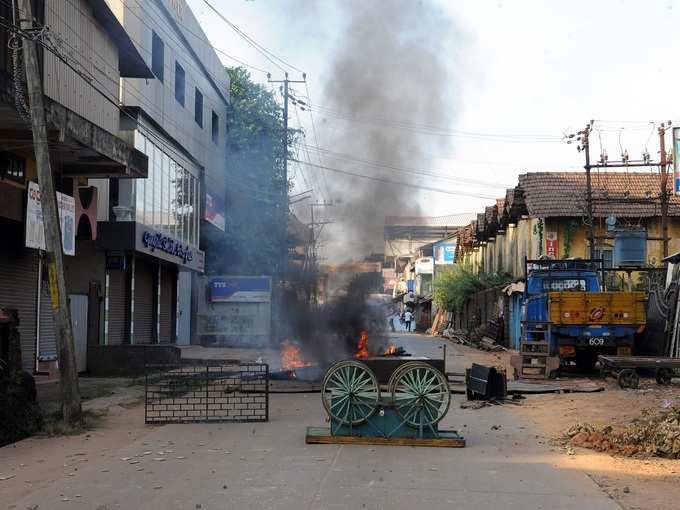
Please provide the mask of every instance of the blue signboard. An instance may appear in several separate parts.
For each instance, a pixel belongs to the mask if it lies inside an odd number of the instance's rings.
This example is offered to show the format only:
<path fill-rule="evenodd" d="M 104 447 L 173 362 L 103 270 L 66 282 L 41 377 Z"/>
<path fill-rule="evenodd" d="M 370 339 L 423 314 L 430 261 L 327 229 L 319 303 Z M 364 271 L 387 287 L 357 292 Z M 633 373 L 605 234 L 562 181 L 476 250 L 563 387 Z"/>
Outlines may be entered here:
<path fill-rule="evenodd" d="M 454 241 L 443 241 L 434 244 L 433 248 L 435 264 L 451 264 L 455 263 L 455 255 L 457 243 Z"/>
<path fill-rule="evenodd" d="M 216 277 L 209 280 L 209 298 L 210 302 L 262 302 L 270 300 L 271 288 L 271 277 Z"/>

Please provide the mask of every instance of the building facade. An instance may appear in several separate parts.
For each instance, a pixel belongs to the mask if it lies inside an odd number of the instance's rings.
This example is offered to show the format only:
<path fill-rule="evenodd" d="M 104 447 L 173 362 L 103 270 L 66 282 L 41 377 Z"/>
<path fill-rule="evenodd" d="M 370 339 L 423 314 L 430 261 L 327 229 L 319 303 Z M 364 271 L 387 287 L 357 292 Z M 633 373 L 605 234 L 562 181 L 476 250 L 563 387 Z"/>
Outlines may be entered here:
<path fill-rule="evenodd" d="M 100 247 L 108 253 L 106 318 L 102 341 L 103 345 L 170 343 L 189 344 L 192 336 L 191 316 L 196 300 L 191 296 L 197 276 L 204 272 L 204 250 L 216 236 L 225 236 L 226 150 L 226 132 L 229 80 L 226 71 L 186 3 L 182 1 L 156 0 L 140 3 L 135 0 L 122 0 L 116 15 L 154 75 L 154 80 L 123 78 L 120 85 L 121 102 L 125 108 L 121 120 L 121 136 L 149 159 L 148 179 L 98 183 L 109 198 L 108 207 L 100 207 Z"/>
<path fill-rule="evenodd" d="M 539 172 L 520 175 L 517 186 L 507 191 L 506 196 L 477 215 L 477 219 L 460 232 L 458 243 L 460 260 L 479 272 L 507 272 L 518 278 L 524 277 L 524 260 L 548 256 L 556 259 L 573 257 L 588 258 L 590 253 L 589 230 L 586 224 L 586 191 L 585 174 L 581 172 Z M 617 231 L 643 231 L 646 239 L 646 258 L 643 265 L 657 267 L 662 266 L 663 250 L 659 194 L 661 185 L 659 174 L 650 172 L 603 172 L 592 176 L 593 211 L 596 258 L 603 258 L 606 267 L 615 268 L 614 254 Z M 680 197 L 670 194 L 668 213 L 669 253 L 680 250 Z"/>
<path fill-rule="evenodd" d="M 96 247 L 98 190 L 91 185 L 91 180 L 130 180 L 147 177 L 148 158 L 119 136 L 120 118 L 117 102 L 120 77 L 149 78 L 153 75 L 115 15 L 113 6 L 101 0 L 70 0 L 66 2 L 32 2 L 37 27 L 46 27 L 50 45 L 38 53 L 43 84 L 51 165 L 60 206 L 67 288 L 70 300 L 79 370 L 85 370 L 87 344 L 98 341 L 102 314 L 102 291 L 105 282 L 104 255 Z M 40 198 L 31 129 L 24 99 L 26 95 L 22 66 L 12 65 L 22 50 L 13 55 L 12 34 L 4 28 L 0 33 L 0 109 L 4 126 L 0 134 L 0 230 L 4 236 L 0 248 L 0 307 L 17 309 L 19 314 L 23 366 L 26 371 L 56 373 L 57 359 L 56 335 L 48 291 L 47 274 L 44 267 L 44 245 Z M 11 20 L 13 16 L 11 2 L 0 6 L 0 17 Z"/>

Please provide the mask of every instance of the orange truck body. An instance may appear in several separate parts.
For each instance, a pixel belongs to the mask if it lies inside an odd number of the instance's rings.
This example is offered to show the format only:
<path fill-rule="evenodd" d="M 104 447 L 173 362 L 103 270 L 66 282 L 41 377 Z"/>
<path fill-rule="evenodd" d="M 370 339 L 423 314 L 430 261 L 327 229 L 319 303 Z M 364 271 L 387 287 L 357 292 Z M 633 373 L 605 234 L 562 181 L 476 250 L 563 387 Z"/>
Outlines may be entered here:
<path fill-rule="evenodd" d="M 645 292 L 566 292 L 549 292 L 548 297 L 550 322 L 554 325 L 570 326 L 575 325 L 646 325 L 646 306 L 647 296 Z"/>

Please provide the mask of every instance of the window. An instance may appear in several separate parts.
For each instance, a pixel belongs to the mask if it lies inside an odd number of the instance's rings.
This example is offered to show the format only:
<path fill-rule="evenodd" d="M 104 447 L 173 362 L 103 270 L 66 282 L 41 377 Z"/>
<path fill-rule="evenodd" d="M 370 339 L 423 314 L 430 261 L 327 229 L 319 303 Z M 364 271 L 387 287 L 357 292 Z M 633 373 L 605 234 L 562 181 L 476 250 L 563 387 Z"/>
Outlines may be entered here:
<path fill-rule="evenodd" d="M 183 106 L 185 106 L 185 71 L 181 65 L 177 62 L 175 62 L 175 97 L 177 101 Z"/>
<path fill-rule="evenodd" d="M 195 120 L 197 124 L 201 127 L 203 127 L 203 95 L 197 88 L 195 91 Z"/>
<path fill-rule="evenodd" d="M 9 152 L 2 151 L 0 154 L 0 180 L 8 179 L 23 184 L 25 179 L 26 160 Z"/>
<path fill-rule="evenodd" d="M 156 33 L 155 31 L 152 31 L 152 71 L 158 80 L 163 82 L 164 78 L 164 43 Z"/>
<path fill-rule="evenodd" d="M 213 111 L 212 112 L 212 141 L 217 144 L 219 139 L 219 118 L 217 114 Z"/>

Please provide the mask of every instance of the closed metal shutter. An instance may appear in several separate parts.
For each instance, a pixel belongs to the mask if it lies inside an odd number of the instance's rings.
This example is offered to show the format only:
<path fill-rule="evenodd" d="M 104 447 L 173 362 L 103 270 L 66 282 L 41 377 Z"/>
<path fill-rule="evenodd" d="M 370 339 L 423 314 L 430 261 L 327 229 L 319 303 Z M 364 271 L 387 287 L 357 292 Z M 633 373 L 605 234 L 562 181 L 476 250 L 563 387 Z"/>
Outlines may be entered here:
<path fill-rule="evenodd" d="M 154 295 L 155 289 L 154 280 L 154 273 L 158 267 L 148 262 L 138 259 L 135 262 L 135 285 L 134 308 L 134 344 L 148 344 L 152 343 L 154 336 Z"/>
<path fill-rule="evenodd" d="M 54 317 L 54 313 L 52 309 L 47 266 L 45 264 L 43 268 L 41 287 L 40 318 L 39 343 L 39 359 L 45 361 L 53 360 L 57 359 L 56 330 Z"/>
<path fill-rule="evenodd" d="M 108 344 L 113 346 L 129 342 L 127 336 L 128 326 L 129 310 L 126 297 L 127 295 L 127 272 L 119 270 L 109 270 L 109 304 L 107 316 L 108 322 Z"/>
<path fill-rule="evenodd" d="M 161 274 L 160 318 L 160 334 L 159 343 L 175 343 L 175 337 L 176 321 L 175 323 L 177 300 L 177 271 L 170 268 L 162 267 Z"/>
<path fill-rule="evenodd" d="M 0 249 L 0 307 L 19 310 L 19 330 L 21 342 L 22 363 L 25 370 L 33 373 L 35 368 L 36 315 L 37 309 L 37 289 L 38 255 L 37 250 L 22 248 L 14 248 L 6 245 Z"/>

